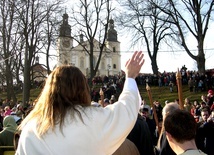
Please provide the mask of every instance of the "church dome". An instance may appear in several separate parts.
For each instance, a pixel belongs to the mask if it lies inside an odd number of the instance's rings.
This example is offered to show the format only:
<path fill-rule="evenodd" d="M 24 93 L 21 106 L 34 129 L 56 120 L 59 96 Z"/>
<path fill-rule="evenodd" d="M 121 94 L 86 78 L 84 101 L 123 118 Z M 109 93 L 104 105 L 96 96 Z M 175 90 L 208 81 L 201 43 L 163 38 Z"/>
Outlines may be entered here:
<path fill-rule="evenodd" d="M 115 41 L 116 43 L 117 39 L 117 32 L 114 28 L 114 21 L 115 20 L 111 19 L 109 21 L 109 28 L 107 36 L 107 41 Z"/>

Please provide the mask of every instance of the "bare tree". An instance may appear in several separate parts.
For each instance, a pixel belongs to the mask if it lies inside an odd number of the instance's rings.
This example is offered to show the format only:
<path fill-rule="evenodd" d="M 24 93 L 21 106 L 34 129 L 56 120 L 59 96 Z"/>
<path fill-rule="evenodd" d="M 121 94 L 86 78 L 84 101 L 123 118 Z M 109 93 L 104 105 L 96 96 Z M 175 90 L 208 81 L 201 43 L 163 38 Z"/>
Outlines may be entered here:
<path fill-rule="evenodd" d="M 17 32 L 19 31 L 19 22 L 18 17 L 16 13 L 16 7 L 14 7 L 18 4 L 14 1 L 2 0 L 0 4 L 0 10 L 1 8 L 0 16 L 0 20 L 2 21 L 0 29 L 0 34 L 2 38 L 1 43 L 1 55 L 2 77 L 5 77 L 7 93 L 7 99 L 16 101 L 16 96 L 14 90 L 14 82 L 15 72 L 17 72 L 16 68 L 15 67 L 17 59 L 17 54 L 18 56 L 19 52 L 16 48 L 20 40 L 20 36 Z"/>
<path fill-rule="evenodd" d="M 105 48 L 105 44 L 107 36 L 108 25 L 110 17 L 110 12 L 113 10 L 111 6 L 110 0 L 92 0 L 88 1 L 84 0 L 80 0 L 78 4 L 72 9 L 72 15 L 71 19 L 73 24 L 76 28 L 76 30 L 73 34 L 73 38 L 84 48 L 85 52 L 89 55 L 90 69 L 90 81 L 95 76 L 98 69 L 103 52 Z M 95 63 L 94 61 L 94 53 L 97 52 L 94 48 L 94 42 L 96 38 L 98 39 L 99 43 L 99 53 L 98 59 Z M 90 47 L 86 48 L 79 40 L 80 31 L 88 41 Z M 78 8 L 78 10 L 76 9 L 74 8 Z"/>
<path fill-rule="evenodd" d="M 179 45 L 183 46 L 185 50 L 190 57 L 197 62 L 197 66 L 199 74 L 200 73 L 205 73 L 205 61 L 204 44 L 204 40 L 206 36 L 210 21 L 213 14 L 213 9 L 214 1 L 212 0 L 183 0 L 179 1 L 173 0 L 165 0 L 165 4 L 164 5 L 160 5 L 154 2 L 153 3 L 154 6 L 159 8 L 162 12 L 170 16 L 171 21 L 168 21 L 176 26 L 179 33 L 178 39 L 176 40 L 179 44 Z M 198 52 L 197 55 L 196 55 L 190 51 L 191 46 L 187 44 L 186 35 L 187 33 L 190 34 L 196 39 L 197 43 Z"/>
<path fill-rule="evenodd" d="M 47 67 L 47 73 L 49 74 L 51 73 L 50 64 L 49 62 L 55 58 L 57 56 L 53 54 L 52 55 L 51 50 L 56 50 L 57 43 L 58 29 L 60 22 L 61 22 L 59 16 L 61 13 L 63 9 L 60 5 L 61 1 L 58 5 L 52 6 L 46 6 L 48 7 L 47 10 L 51 9 L 51 12 L 54 12 L 54 14 L 48 14 L 46 17 L 46 19 L 43 26 L 44 30 L 42 33 L 42 42 L 41 40 L 42 48 L 43 50 L 40 52 L 38 52 L 45 56 L 46 61 L 45 65 L 43 65 L 46 69 Z M 53 8 L 48 8 L 51 7 Z M 45 76 L 47 76 L 46 74 Z"/>
<path fill-rule="evenodd" d="M 126 29 L 126 32 L 128 32 L 132 33 L 132 46 L 142 42 L 146 44 L 146 46 L 151 62 L 152 69 L 154 74 L 158 75 L 158 71 L 157 56 L 159 49 L 160 46 L 162 42 L 166 42 L 167 40 L 166 38 L 172 35 L 173 35 L 171 28 L 172 28 L 171 24 L 165 21 L 169 20 L 169 16 L 167 15 L 163 15 L 160 10 L 156 7 L 153 7 L 152 3 L 148 1 L 136 0 L 138 1 L 127 0 L 125 1 L 121 1 L 121 5 L 123 8 L 124 12 L 120 13 L 119 17 L 116 19 L 120 19 L 121 26 Z M 165 20 L 160 20 L 160 17 L 167 19 L 164 21 Z M 154 0 L 156 3 L 161 2 L 157 0 Z"/>
<path fill-rule="evenodd" d="M 14 61 L 14 63 L 13 70 L 12 68 L 15 78 L 14 76 L 17 85 L 16 86 L 17 88 L 15 89 L 20 90 L 22 90 L 22 83 L 23 81 L 21 80 L 21 76 L 23 76 L 23 72 L 24 66 L 23 67 L 24 53 L 24 46 L 25 46 L 22 34 L 16 33 L 19 38 L 19 39 L 16 43 L 15 49 L 17 52 L 18 53 L 14 56 L 16 61 Z"/>
<path fill-rule="evenodd" d="M 44 44 L 41 43 L 44 42 L 44 35 L 43 35 L 45 30 L 44 28 L 44 24 L 47 19 L 47 16 L 51 16 L 59 5 L 61 4 L 61 1 L 57 0 L 53 1 L 48 1 L 48 2 L 41 0 L 24 0 L 26 1 L 21 1 L 19 5 L 21 6 L 20 10 L 19 11 L 19 15 L 21 19 L 21 22 L 22 30 L 25 42 L 24 71 L 24 75 L 23 96 L 23 104 L 26 104 L 27 101 L 29 101 L 31 84 L 31 77 L 32 67 L 36 57 L 43 49 Z"/>

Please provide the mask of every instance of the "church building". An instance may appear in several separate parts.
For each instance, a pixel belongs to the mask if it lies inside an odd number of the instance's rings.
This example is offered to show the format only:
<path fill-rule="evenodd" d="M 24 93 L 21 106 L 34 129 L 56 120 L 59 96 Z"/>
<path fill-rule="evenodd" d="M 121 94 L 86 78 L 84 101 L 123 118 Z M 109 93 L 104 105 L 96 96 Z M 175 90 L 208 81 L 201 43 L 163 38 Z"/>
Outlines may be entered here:
<path fill-rule="evenodd" d="M 79 41 L 78 45 L 75 46 L 73 45 L 74 41 L 72 36 L 71 35 L 71 27 L 68 22 L 68 15 L 66 12 L 63 16 L 63 20 L 61 25 L 60 25 L 58 41 L 57 48 L 57 66 L 68 64 L 73 65 L 79 68 L 86 76 L 90 76 L 90 61 L 88 53 L 86 52 L 84 48 L 86 48 L 89 52 L 89 42 L 83 40 L 83 34 L 80 34 Z M 110 18 L 109 25 L 109 29 L 107 33 L 107 37 L 104 50 L 102 54 L 102 56 L 97 73 L 97 75 L 101 76 L 104 75 L 117 75 L 121 73 L 121 62 L 120 47 L 120 43 L 117 39 L 117 32 L 114 28 L 114 20 Z M 98 59 L 99 55 L 99 42 L 95 38 L 94 43 L 94 62 L 96 63 Z"/>

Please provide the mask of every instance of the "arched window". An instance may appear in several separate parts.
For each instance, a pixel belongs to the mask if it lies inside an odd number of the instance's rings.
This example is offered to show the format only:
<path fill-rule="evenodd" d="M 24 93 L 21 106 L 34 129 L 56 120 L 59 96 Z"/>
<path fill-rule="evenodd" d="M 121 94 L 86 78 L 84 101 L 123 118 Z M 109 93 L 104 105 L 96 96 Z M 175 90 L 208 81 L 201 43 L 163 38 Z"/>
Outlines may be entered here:
<path fill-rule="evenodd" d="M 82 56 L 80 59 L 80 68 L 84 68 L 84 58 Z"/>
<path fill-rule="evenodd" d="M 116 48 L 114 46 L 113 48 L 113 52 L 116 52 Z"/>
<path fill-rule="evenodd" d="M 105 64 L 102 60 L 101 65 L 101 69 L 104 70 L 105 68 Z"/>
<path fill-rule="evenodd" d="M 97 59 L 94 55 L 93 58 L 93 65 L 94 69 L 97 62 Z"/>
<path fill-rule="evenodd" d="M 113 64 L 113 68 L 116 69 L 116 64 Z"/>

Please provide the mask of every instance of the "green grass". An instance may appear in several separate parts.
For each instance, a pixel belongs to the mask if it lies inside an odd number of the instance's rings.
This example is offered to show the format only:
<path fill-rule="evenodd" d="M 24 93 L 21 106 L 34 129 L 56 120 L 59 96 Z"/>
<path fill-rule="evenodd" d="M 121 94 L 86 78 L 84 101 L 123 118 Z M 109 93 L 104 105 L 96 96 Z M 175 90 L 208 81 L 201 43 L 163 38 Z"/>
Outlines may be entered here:
<path fill-rule="evenodd" d="M 178 98 L 178 94 L 175 86 L 174 89 L 174 90 L 171 94 L 169 88 L 170 87 L 162 87 L 154 86 L 150 86 L 151 93 L 152 95 L 152 99 L 153 101 L 157 100 L 163 105 L 165 102 L 167 100 L 171 102 Z M 188 97 L 192 103 L 195 99 L 196 100 L 200 101 L 201 99 L 201 95 L 205 94 L 206 96 L 207 92 L 208 91 L 193 93 L 195 92 L 189 92 L 189 89 L 187 85 L 183 85 L 182 87 L 183 91 L 182 93 L 183 97 L 183 100 Z M 149 105 L 149 100 L 147 91 L 145 86 L 139 86 L 140 93 L 141 95 L 146 101 Z M 32 89 L 30 92 L 30 99 L 35 100 L 38 96 L 41 90 L 41 89 L 37 88 L 39 89 Z M 17 96 L 18 101 L 22 101 L 22 93 L 18 93 Z M 2 99 L 6 99 L 6 92 L 0 94 Z M 98 87 L 100 87 L 99 85 Z"/>
<path fill-rule="evenodd" d="M 169 89 L 169 87 L 160 87 L 154 86 L 156 87 L 151 86 L 150 87 L 152 98 L 153 101 L 158 100 L 161 104 L 165 104 L 165 101 L 168 100 L 170 102 L 172 102 L 179 98 L 177 90 L 175 86 L 173 88 L 174 91 L 171 93 Z M 182 90 L 183 102 L 185 98 L 189 98 L 192 103 L 195 100 L 200 101 L 201 99 L 201 95 L 205 94 L 206 96 L 207 92 L 207 91 L 202 92 L 198 92 L 194 93 L 195 92 L 190 92 L 188 87 L 187 85 L 183 85 L 182 88 L 183 92 Z M 148 93 L 146 89 L 146 87 L 139 87 L 140 91 L 140 92 L 142 96 L 146 101 L 149 105 L 149 100 Z"/>

